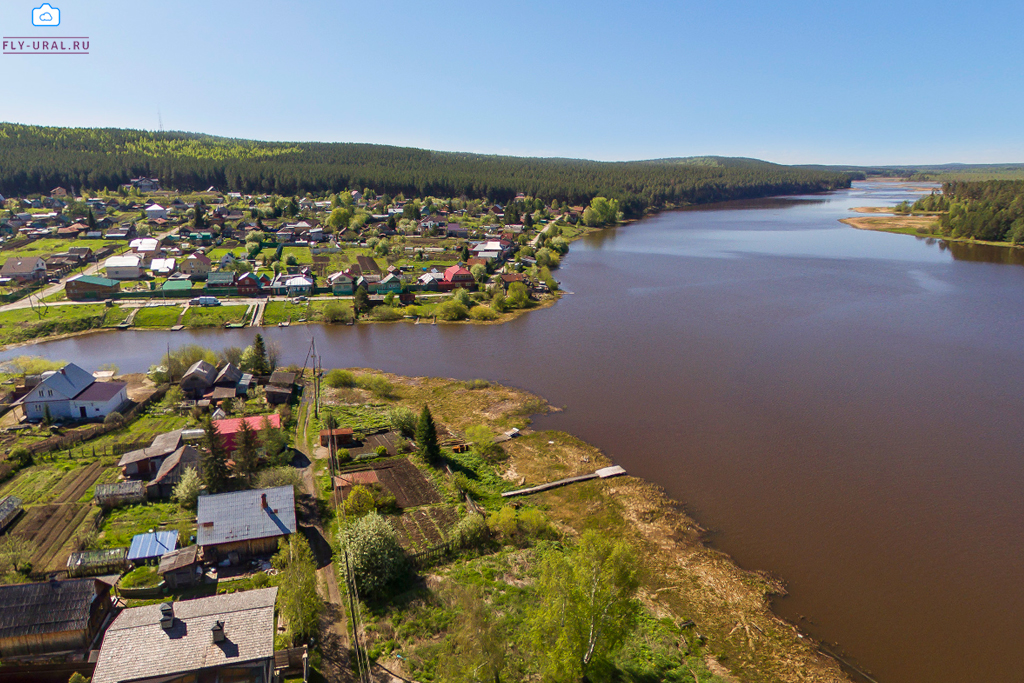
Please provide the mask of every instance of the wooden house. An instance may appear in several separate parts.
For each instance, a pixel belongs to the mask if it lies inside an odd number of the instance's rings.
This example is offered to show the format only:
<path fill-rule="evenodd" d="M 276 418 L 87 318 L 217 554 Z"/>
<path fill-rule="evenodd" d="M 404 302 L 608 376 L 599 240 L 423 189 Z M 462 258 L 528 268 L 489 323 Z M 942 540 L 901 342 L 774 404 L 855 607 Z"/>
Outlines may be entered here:
<path fill-rule="evenodd" d="M 289 485 L 275 488 L 247 490 L 212 495 L 200 496 L 198 500 L 197 530 L 197 544 L 201 546 L 206 560 L 219 561 L 226 559 L 236 562 L 258 555 L 270 555 L 277 551 L 279 539 L 297 531 L 293 487 Z"/>
<path fill-rule="evenodd" d="M 182 430 L 178 429 L 155 437 L 150 446 L 125 453 L 116 465 L 122 468 L 122 475 L 127 478 L 137 478 L 148 480 L 157 474 L 166 459 L 182 446 Z"/>
<path fill-rule="evenodd" d="M 201 398 L 206 392 L 213 385 L 216 378 L 216 371 L 214 366 L 204 360 L 199 360 L 190 367 L 179 382 L 179 386 L 186 395 L 192 398 Z"/>
<path fill-rule="evenodd" d="M 0 586 L 0 657 L 6 659 L 88 650 L 99 631 L 111 608 L 110 587 L 105 583 L 92 579 L 52 580 L 40 583 L 21 584 Z"/>

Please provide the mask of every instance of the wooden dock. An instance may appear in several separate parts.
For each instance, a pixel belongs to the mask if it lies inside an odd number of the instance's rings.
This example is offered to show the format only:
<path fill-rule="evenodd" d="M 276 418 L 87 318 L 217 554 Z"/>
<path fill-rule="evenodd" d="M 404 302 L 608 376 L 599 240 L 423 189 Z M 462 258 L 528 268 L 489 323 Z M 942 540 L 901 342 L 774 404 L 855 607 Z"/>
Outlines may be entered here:
<path fill-rule="evenodd" d="M 593 473 L 567 478 L 528 488 L 501 493 L 502 497 L 511 497 L 534 494 L 571 484 L 594 479 L 603 479 L 625 475 L 626 471 L 620 466 L 613 466 L 600 469 Z"/>

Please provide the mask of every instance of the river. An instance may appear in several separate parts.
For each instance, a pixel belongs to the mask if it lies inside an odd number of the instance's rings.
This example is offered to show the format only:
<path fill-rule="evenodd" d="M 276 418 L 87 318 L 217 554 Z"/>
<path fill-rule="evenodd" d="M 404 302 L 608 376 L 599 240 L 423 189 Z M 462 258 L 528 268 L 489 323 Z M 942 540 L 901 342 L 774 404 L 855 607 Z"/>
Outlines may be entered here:
<path fill-rule="evenodd" d="M 265 333 L 284 349 L 284 362 L 302 364 L 312 337 L 327 366 L 372 366 L 396 373 L 490 379 L 536 392 L 567 410 L 539 418 L 537 426 L 567 430 L 601 448 L 631 473 L 659 483 L 711 532 L 710 541 L 747 568 L 768 570 L 785 579 L 791 595 L 775 602 L 777 611 L 809 633 L 840 648 L 882 683 L 930 683 L 940 680 L 1023 680 L 1024 662 L 1016 653 L 1024 639 L 1024 536 L 1024 398 L 1020 389 L 1024 373 L 1024 272 L 1004 250 L 953 246 L 907 236 L 856 230 L 838 222 L 853 206 L 893 204 L 920 191 L 884 183 L 856 183 L 853 189 L 818 196 L 747 201 L 666 213 L 577 241 L 558 276 L 569 293 L 557 304 L 501 326 L 385 325 L 272 328 Z M 142 371 L 170 344 L 247 345 L 252 330 L 187 332 L 110 332 L 0 353 L 0 359 L 30 352 L 90 367 L 113 361 L 124 371 Z"/>

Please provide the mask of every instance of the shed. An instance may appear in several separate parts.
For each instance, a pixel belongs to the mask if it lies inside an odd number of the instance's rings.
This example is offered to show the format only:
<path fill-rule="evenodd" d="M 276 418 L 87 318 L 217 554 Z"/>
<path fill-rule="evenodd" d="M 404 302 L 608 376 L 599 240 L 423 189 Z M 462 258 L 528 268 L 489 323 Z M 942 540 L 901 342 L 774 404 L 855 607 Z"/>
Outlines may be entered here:
<path fill-rule="evenodd" d="M 264 387 L 266 401 L 270 405 L 278 405 L 290 403 L 294 390 L 293 386 L 278 386 L 270 384 Z"/>
<path fill-rule="evenodd" d="M 131 562 L 141 563 L 158 558 L 176 548 L 178 537 L 178 530 L 154 532 L 135 535 L 132 540 L 127 559 Z"/>
<path fill-rule="evenodd" d="M 168 498 L 172 495 L 174 487 L 180 482 L 183 475 L 188 469 L 199 469 L 200 453 L 192 445 L 183 445 L 165 458 L 153 479 L 146 484 L 146 491 L 149 498 Z"/>
<path fill-rule="evenodd" d="M 169 552 L 161 557 L 158 569 L 158 573 L 163 579 L 169 588 L 173 589 L 184 586 L 191 586 L 201 581 L 202 573 L 200 562 L 200 546 L 192 545 Z"/>
<path fill-rule="evenodd" d="M 71 553 L 67 562 L 68 574 L 73 577 L 98 576 L 108 574 L 119 574 L 125 571 L 128 566 L 127 556 L 129 548 L 109 548 L 106 549 L 76 552 Z"/>
<path fill-rule="evenodd" d="M 354 433 L 352 429 L 348 428 L 338 428 L 330 430 L 322 430 L 320 433 L 320 445 L 324 447 L 330 447 L 332 443 L 336 447 L 343 447 L 354 443 Z"/>
<path fill-rule="evenodd" d="M 92 579 L 86 578 L 61 581 L 53 580 L 37 583 L 0 586 L 0 657 L 6 659 L 14 657 L 42 655 L 87 649 L 98 632 L 111 608 L 108 584 Z"/>
<path fill-rule="evenodd" d="M 277 386 L 286 387 L 294 385 L 296 380 L 296 373 L 279 370 L 275 370 L 271 375 L 269 382 L 270 385 Z"/>
<path fill-rule="evenodd" d="M 197 544 L 203 547 L 205 557 L 217 561 L 236 553 L 239 559 L 256 555 L 273 553 L 277 548 L 279 538 L 296 532 L 296 522 L 293 486 L 282 486 L 268 489 L 247 490 L 213 495 L 201 496 L 198 502 L 198 525 Z"/>
<path fill-rule="evenodd" d="M 7 495 L 0 502 L 0 532 L 3 532 L 19 516 L 22 511 L 22 502 L 20 498 L 12 495 Z"/>

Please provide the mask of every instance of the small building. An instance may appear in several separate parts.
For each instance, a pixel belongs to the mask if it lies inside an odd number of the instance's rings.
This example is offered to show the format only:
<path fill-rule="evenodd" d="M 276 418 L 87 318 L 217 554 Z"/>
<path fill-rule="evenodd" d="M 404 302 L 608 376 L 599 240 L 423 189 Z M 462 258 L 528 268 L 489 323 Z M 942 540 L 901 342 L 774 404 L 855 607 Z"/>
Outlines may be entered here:
<path fill-rule="evenodd" d="M 332 443 L 335 448 L 343 448 L 354 444 L 354 433 L 352 429 L 348 428 L 336 428 L 338 429 L 324 430 L 320 431 L 320 445 L 324 447 L 331 447 Z"/>
<path fill-rule="evenodd" d="M 90 275 L 80 275 L 65 281 L 65 291 L 68 299 L 75 301 L 101 300 L 109 298 L 120 292 L 120 284 L 119 280 Z"/>
<path fill-rule="evenodd" d="M 471 288 L 475 286 L 475 279 L 472 275 L 469 270 L 457 265 L 452 265 L 444 271 L 442 280 L 438 283 L 440 291 L 450 291 L 457 288 Z"/>
<path fill-rule="evenodd" d="M 62 187 L 59 186 L 52 189 L 50 193 L 51 198 L 58 198 L 67 197 L 68 195 L 67 191 Z"/>
<path fill-rule="evenodd" d="M 400 293 L 402 289 L 402 281 L 396 274 L 390 273 L 375 285 L 376 293 L 380 294 L 395 293 Z"/>
<path fill-rule="evenodd" d="M 118 615 L 106 632 L 91 683 L 222 682 L 268 683 L 274 679 L 275 606 L 278 588 L 273 587 L 182 601 L 126 609 Z"/>
<path fill-rule="evenodd" d="M 113 256 L 107 259 L 104 266 L 108 278 L 118 280 L 132 280 L 140 278 L 143 274 L 142 265 L 142 261 L 139 256 L 133 255 L 124 255 L 122 256 Z"/>
<path fill-rule="evenodd" d="M 28 258 L 8 258 L 0 270 L 0 277 L 9 278 L 21 284 L 27 283 L 39 280 L 44 278 L 46 273 L 45 261 L 41 258 L 37 257 L 32 257 Z"/>
<path fill-rule="evenodd" d="M 105 484 L 97 484 L 94 491 L 94 501 L 102 507 L 109 508 L 130 504 L 141 503 L 145 501 L 147 496 L 145 482 L 139 479 Z"/>
<path fill-rule="evenodd" d="M 7 529 L 18 517 L 23 510 L 22 505 L 22 500 L 15 496 L 9 495 L 0 500 L 0 533 Z"/>
<path fill-rule="evenodd" d="M 220 271 L 208 273 L 206 282 L 206 292 L 209 294 L 235 294 L 237 290 L 235 285 L 237 277 L 236 273 L 232 271 Z"/>
<path fill-rule="evenodd" d="M 263 285 L 261 280 L 252 272 L 248 272 L 238 276 L 236 283 L 236 288 L 238 296 L 257 296 L 261 294 Z"/>
<path fill-rule="evenodd" d="M 193 253 L 183 260 L 181 267 L 181 272 L 187 275 L 193 280 L 205 280 L 212 269 L 212 261 L 202 253 Z"/>
<path fill-rule="evenodd" d="M 178 588 L 191 586 L 201 582 L 203 575 L 201 565 L 200 547 L 196 544 L 166 553 L 160 558 L 158 573 L 169 588 L 173 590 Z"/>
<path fill-rule="evenodd" d="M 184 393 L 192 398 L 201 398 L 210 387 L 213 386 L 216 376 L 216 370 L 214 366 L 204 360 L 199 360 L 190 367 L 179 382 L 180 387 Z"/>
<path fill-rule="evenodd" d="M 153 204 L 145 209 L 146 216 L 148 220 L 167 219 L 167 209 L 157 204 Z"/>
<path fill-rule="evenodd" d="M 177 264 L 174 258 L 154 258 L 149 266 L 154 276 L 168 277 L 177 270 Z"/>
<path fill-rule="evenodd" d="M 206 559 L 216 561 L 227 559 L 236 561 L 258 555 L 273 554 L 277 549 L 279 539 L 297 531 L 293 486 L 283 486 L 274 488 L 247 490 L 198 497 L 198 522 L 197 543 L 202 547 Z"/>
<path fill-rule="evenodd" d="M 243 375 L 242 371 L 231 363 L 227 363 L 217 374 L 214 384 L 218 386 L 234 388 L 241 379 Z"/>
<path fill-rule="evenodd" d="M 281 426 L 280 415 L 276 413 L 272 414 L 228 419 L 214 420 L 213 425 L 226 450 L 230 453 L 236 450 L 238 434 L 242 431 L 243 420 L 252 431 L 257 432 L 264 430 L 268 424 L 273 428 L 279 429 Z"/>
<path fill-rule="evenodd" d="M 147 496 L 151 499 L 159 499 L 170 498 L 176 485 L 180 482 L 183 475 L 187 470 L 199 468 L 200 458 L 200 452 L 191 445 L 183 445 L 164 459 L 152 480 L 146 484 Z"/>
<path fill-rule="evenodd" d="M 354 292 L 354 282 L 353 278 L 343 273 L 337 273 L 329 277 L 333 294 L 337 296 L 351 296 Z"/>
<path fill-rule="evenodd" d="M 277 405 L 289 403 L 291 400 L 295 390 L 296 373 L 277 370 L 271 376 L 268 384 L 264 389 L 267 402 L 271 405 Z"/>
<path fill-rule="evenodd" d="M 163 531 L 138 534 L 133 537 L 127 557 L 128 561 L 139 564 L 158 559 L 168 552 L 172 551 L 177 547 L 178 537 L 178 530 Z"/>
<path fill-rule="evenodd" d="M 107 549 L 74 552 L 70 554 L 67 564 L 68 576 L 73 577 L 100 576 L 114 574 L 120 574 L 127 570 L 128 566 L 127 556 L 128 548 L 109 548 Z"/>
<path fill-rule="evenodd" d="M 139 478 L 147 480 L 159 470 L 164 460 L 182 446 L 182 430 L 179 429 L 156 436 L 148 447 L 127 452 L 120 459 L 117 466 L 122 468 L 122 475 L 127 478 Z"/>
<path fill-rule="evenodd" d="M 99 632 L 111 608 L 110 587 L 102 582 L 88 578 L 59 581 L 51 580 L 45 582 L 0 586 L 0 658 L 6 660 L 19 657 L 36 656 L 87 650 Z"/>

